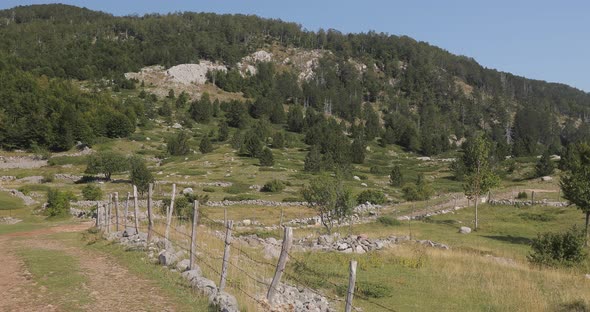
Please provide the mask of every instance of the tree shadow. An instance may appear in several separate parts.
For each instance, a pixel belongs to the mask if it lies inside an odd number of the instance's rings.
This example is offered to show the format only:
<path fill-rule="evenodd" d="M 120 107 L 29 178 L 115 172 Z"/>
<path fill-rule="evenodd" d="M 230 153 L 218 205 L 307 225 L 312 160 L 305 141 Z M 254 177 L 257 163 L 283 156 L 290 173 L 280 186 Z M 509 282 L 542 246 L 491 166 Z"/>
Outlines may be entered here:
<path fill-rule="evenodd" d="M 507 235 L 503 236 L 499 235 L 485 235 L 481 237 L 483 237 L 492 239 L 509 243 L 514 244 L 530 245 L 530 244 L 532 240 L 529 238 L 518 236 Z"/>

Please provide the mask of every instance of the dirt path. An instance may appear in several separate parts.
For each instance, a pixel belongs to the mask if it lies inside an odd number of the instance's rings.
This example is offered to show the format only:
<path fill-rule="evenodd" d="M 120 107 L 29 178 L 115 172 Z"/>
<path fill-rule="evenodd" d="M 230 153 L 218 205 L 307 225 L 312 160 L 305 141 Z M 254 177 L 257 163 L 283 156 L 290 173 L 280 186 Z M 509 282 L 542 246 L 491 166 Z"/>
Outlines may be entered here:
<path fill-rule="evenodd" d="M 21 259 L 14 252 L 20 248 L 46 249 L 63 252 L 77 260 L 82 274 L 87 278 L 88 282 L 84 287 L 92 299 L 91 303 L 83 307 L 83 311 L 176 311 L 175 305 L 172 300 L 161 295 L 161 290 L 152 282 L 141 278 L 133 274 L 118 263 L 109 255 L 78 247 L 69 245 L 60 240 L 48 238 L 46 234 L 64 232 L 75 232 L 88 228 L 89 224 L 79 224 L 62 226 L 22 233 L 16 233 L 0 236 L 0 311 L 64 311 L 60 307 L 51 305 L 52 300 L 43 296 L 44 291 L 39 289 L 31 279 Z"/>

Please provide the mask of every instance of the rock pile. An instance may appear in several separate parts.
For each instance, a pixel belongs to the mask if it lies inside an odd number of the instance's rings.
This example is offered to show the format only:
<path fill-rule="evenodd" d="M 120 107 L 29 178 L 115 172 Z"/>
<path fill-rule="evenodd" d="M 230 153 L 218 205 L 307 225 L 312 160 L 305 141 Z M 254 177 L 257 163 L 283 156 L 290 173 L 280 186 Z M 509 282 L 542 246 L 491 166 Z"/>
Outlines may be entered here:
<path fill-rule="evenodd" d="M 0 217 L 0 224 L 6 224 L 10 225 L 18 223 L 22 221 L 23 220 L 15 218 L 9 217 Z"/>
<path fill-rule="evenodd" d="M 48 164 L 47 160 L 40 159 L 39 157 L 33 156 L 0 156 L 0 169 L 33 169 L 42 167 Z"/>
<path fill-rule="evenodd" d="M 528 206 L 537 205 L 557 207 L 565 207 L 569 205 L 569 203 L 567 202 L 551 202 L 546 200 L 546 199 L 539 201 L 524 201 L 509 199 L 492 199 L 487 202 L 491 205 L 497 205 L 520 206 Z"/>
<path fill-rule="evenodd" d="M 149 258 L 155 263 L 158 263 L 174 271 L 182 273 L 181 275 L 192 287 L 208 297 L 209 303 L 214 306 L 220 311 L 229 312 L 239 312 L 238 303 L 235 297 L 223 291 L 219 290 L 214 282 L 202 276 L 202 272 L 198 264 L 189 270 L 190 265 L 187 253 L 181 250 L 177 252 L 171 244 L 162 238 L 154 237 L 150 243 L 147 242 L 147 233 L 128 233 L 124 231 L 122 232 L 115 232 L 107 234 L 107 239 L 111 241 L 117 241 L 122 245 L 132 250 L 147 250 Z"/>
<path fill-rule="evenodd" d="M 324 297 L 320 295 L 308 288 L 302 287 L 295 287 L 281 283 L 277 287 L 277 291 L 272 303 L 273 303 L 272 308 L 266 307 L 271 311 L 284 311 L 307 312 L 332 312 L 337 310 L 330 306 L 330 302 Z M 268 304 L 265 298 L 260 298 L 260 300 Z"/>
<path fill-rule="evenodd" d="M 315 239 L 302 239 L 294 243 L 296 246 L 300 246 L 303 250 L 322 251 L 335 251 L 345 253 L 358 253 L 360 254 L 382 249 L 393 245 L 402 243 L 410 240 L 408 236 L 390 236 L 386 238 L 373 239 L 369 239 L 367 235 L 362 234 L 358 235 L 349 236 L 341 238 L 338 233 L 331 235 L 322 235 Z M 446 245 L 428 240 L 411 240 L 414 242 L 430 247 L 445 249 L 449 249 L 450 248 Z"/>
<path fill-rule="evenodd" d="M 15 189 L 7 189 L 0 187 L 0 191 L 8 192 L 11 195 L 19 198 L 22 199 L 27 206 L 38 204 L 38 202 L 31 197 L 26 195 L 23 193 Z"/>
<path fill-rule="evenodd" d="M 208 206 L 217 207 L 227 206 L 240 205 L 252 205 L 261 206 L 278 207 L 307 206 L 307 202 L 282 202 L 263 200 L 253 200 L 231 201 L 225 200 L 223 201 L 208 201 L 207 204 Z"/>
<path fill-rule="evenodd" d="M 173 81 L 184 84 L 189 84 L 194 83 L 199 84 L 204 84 L 207 80 L 206 74 L 210 71 L 214 70 L 227 71 L 226 67 L 222 65 L 218 65 L 213 63 L 209 61 L 201 60 L 199 64 L 182 64 L 169 68 L 166 73 Z"/>

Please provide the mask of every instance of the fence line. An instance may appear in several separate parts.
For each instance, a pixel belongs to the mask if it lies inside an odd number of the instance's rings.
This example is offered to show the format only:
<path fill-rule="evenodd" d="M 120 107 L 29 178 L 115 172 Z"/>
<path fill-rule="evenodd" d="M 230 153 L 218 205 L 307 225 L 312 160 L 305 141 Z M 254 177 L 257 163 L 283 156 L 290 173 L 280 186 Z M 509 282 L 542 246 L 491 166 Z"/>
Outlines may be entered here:
<path fill-rule="evenodd" d="M 129 236 L 146 230 L 153 242 L 155 237 L 177 250 L 188 253 L 190 268 L 195 264 L 202 265 L 210 272 L 208 276 L 214 275 L 221 279 L 217 290 L 222 291 L 227 286 L 230 291 L 238 292 L 258 307 L 273 304 L 273 296 L 277 293 L 285 294 L 285 288 L 280 286 L 290 284 L 297 288 L 303 287 L 315 295 L 323 297 L 333 302 L 345 303 L 344 299 L 329 295 L 324 291 L 315 290 L 313 285 L 290 272 L 292 265 L 287 270 L 287 263 L 292 262 L 297 266 L 316 276 L 326 276 L 323 280 L 337 290 L 349 284 L 346 305 L 347 309 L 357 309 L 352 304 L 352 297 L 377 307 L 385 311 L 395 311 L 394 309 L 383 305 L 355 291 L 354 283 L 344 275 L 323 273 L 310 267 L 301 259 L 290 252 L 289 236 L 292 232 L 291 228 L 284 227 L 283 244 L 268 244 L 281 248 L 281 254 L 277 264 L 263 260 L 239 245 L 239 241 L 232 243 L 231 232 L 233 220 L 228 220 L 222 225 L 226 233 L 224 238 L 202 229 L 198 227 L 198 223 L 210 222 L 219 225 L 220 221 L 212 219 L 198 212 L 198 204 L 195 200 L 192 216 L 182 217 L 178 215 L 180 207 L 174 207 L 173 200 L 168 207 L 159 207 L 163 209 L 156 214 L 152 204 L 153 188 L 149 187 L 147 205 L 147 218 L 140 221 L 140 211 L 137 188 L 133 185 L 133 193 L 127 193 L 127 200 L 125 204 L 125 213 L 119 213 L 119 203 L 118 192 L 109 195 L 110 200 L 101 206 L 97 204 L 97 218 L 96 227 L 108 234 L 115 226 L 115 231 L 119 230 L 119 225 L 123 223 L 123 231 L 127 231 Z M 128 222 L 131 216 L 134 221 L 135 230 L 131 234 Z M 132 196 L 133 212 L 130 216 L 129 205 Z M 256 265 L 243 266 L 242 260 Z M 265 291 L 267 300 L 263 301 Z M 233 251 L 230 256 L 230 244 Z M 286 281 L 280 281 L 283 275 Z M 176 195 L 173 191 L 171 200 Z M 257 269 L 249 270 L 244 267 Z"/>

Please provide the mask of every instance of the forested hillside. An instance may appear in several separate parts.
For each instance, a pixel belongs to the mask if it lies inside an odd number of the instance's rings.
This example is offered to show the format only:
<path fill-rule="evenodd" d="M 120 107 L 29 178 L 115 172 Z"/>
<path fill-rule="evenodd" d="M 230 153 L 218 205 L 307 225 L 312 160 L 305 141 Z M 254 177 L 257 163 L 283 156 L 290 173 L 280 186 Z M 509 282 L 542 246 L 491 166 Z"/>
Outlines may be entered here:
<path fill-rule="evenodd" d="M 296 24 L 250 16 L 194 13 L 116 17 L 108 14 L 65 5 L 35 5 L 0 11 L 0 65 L 2 85 L 0 92 L 0 146 L 7 149 L 40 147 L 55 150 L 70 149 L 76 140 L 91 144 L 96 137 L 117 137 L 129 135 L 148 118 L 160 115 L 182 121 L 209 122 L 201 110 L 222 106 L 228 126 L 248 128 L 240 116 L 284 126 L 288 131 L 305 133 L 305 143 L 317 147 L 328 163 L 363 162 L 359 153 L 369 141 L 378 140 L 382 145 L 397 144 L 408 150 L 427 155 L 435 155 L 449 150 L 471 134 L 482 130 L 495 142 L 494 151 L 499 158 L 508 155 L 536 155 L 547 150 L 557 154 L 565 144 L 585 139 L 590 135 L 586 120 L 590 112 L 590 95 L 565 85 L 532 80 L 484 68 L 471 58 L 454 55 L 442 49 L 409 38 L 379 33 L 343 34 L 335 30 L 309 32 Z M 124 89 L 140 89 L 141 81 L 128 81 L 122 74 L 157 64 L 167 66 L 209 60 L 228 65 L 229 71 L 209 72 L 210 83 L 228 92 L 241 92 L 245 104 L 196 101 L 189 105 L 185 99 L 172 106 L 165 100 L 148 96 L 128 101 L 111 97 L 109 93 Z M 250 53 L 273 46 L 326 51 L 308 79 L 298 79 L 298 71 L 288 64 L 258 63 L 255 75 L 241 76 L 235 64 Z M 92 81 L 97 87 L 92 90 L 80 91 L 69 79 Z"/>

